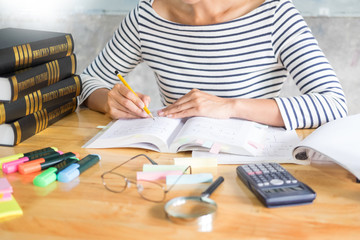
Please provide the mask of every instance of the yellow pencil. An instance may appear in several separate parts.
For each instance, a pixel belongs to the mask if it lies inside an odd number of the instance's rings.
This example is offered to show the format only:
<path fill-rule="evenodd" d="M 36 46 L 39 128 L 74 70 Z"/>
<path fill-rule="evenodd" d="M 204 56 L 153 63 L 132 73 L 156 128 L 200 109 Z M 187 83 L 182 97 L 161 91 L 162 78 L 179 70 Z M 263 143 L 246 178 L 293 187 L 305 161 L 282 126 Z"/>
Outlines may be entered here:
<path fill-rule="evenodd" d="M 115 71 L 115 73 L 124 85 L 132 92 L 138 97 L 138 96 L 133 90 L 130 86 L 120 74 L 118 71 Z M 144 108 L 143 108 L 146 113 L 153 119 L 154 119 L 153 115 L 152 114 L 146 106 L 144 103 Z"/>

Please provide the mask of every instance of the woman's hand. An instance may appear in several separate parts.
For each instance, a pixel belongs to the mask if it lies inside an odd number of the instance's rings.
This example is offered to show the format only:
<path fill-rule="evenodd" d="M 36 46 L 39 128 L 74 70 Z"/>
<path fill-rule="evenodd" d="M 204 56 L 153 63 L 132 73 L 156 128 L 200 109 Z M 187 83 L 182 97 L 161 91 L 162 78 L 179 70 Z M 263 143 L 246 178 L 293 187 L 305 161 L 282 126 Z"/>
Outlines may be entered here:
<path fill-rule="evenodd" d="M 105 112 L 107 116 L 111 117 L 112 119 L 127 118 L 144 118 L 149 117 L 147 113 L 143 110 L 145 105 L 148 106 L 151 100 L 149 96 L 139 93 L 135 93 L 139 96 L 137 96 L 126 87 L 122 84 L 117 84 L 107 93 L 107 104 L 105 108 Z"/>
<path fill-rule="evenodd" d="M 171 105 L 157 112 L 159 116 L 164 116 L 172 118 L 182 118 L 196 116 L 226 119 L 232 117 L 233 111 L 234 111 L 233 107 L 234 99 L 230 99 L 222 98 L 203 92 L 195 88 Z"/>

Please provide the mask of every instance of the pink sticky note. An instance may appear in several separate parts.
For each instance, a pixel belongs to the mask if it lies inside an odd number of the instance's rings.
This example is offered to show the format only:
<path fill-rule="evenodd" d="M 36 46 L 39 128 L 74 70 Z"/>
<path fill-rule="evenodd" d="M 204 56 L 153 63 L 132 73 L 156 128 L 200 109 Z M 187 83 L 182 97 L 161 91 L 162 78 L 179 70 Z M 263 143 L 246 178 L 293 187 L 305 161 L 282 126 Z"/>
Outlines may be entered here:
<path fill-rule="evenodd" d="M 221 145 L 217 143 L 214 143 L 211 148 L 209 152 L 214 154 L 218 154 L 219 153 L 221 149 Z"/>
<path fill-rule="evenodd" d="M 5 194 L 0 194 L 0 202 L 3 201 L 7 201 L 11 200 L 12 196 L 12 194 L 10 193 L 3 193 Z"/>
<path fill-rule="evenodd" d="M 137 180 L 139 181 L 143 180 L 144 181 L 154 181 L 159 180 L 166 179 L 166 176 L 171 175 L 181 175 L 182 173 L 182 171 L 178 170 L 173 170 L 175 171 L 170 171 L 152 172 L 137 172 Z"/>
<path fill-rule="evenodd" d="M 13 190 L 11 186 L 6 178 L 0 178 L 0 197 L 1 195 L 0 201 L 6 201 L 11 199 L 11 194 L 13 191 Z"/>

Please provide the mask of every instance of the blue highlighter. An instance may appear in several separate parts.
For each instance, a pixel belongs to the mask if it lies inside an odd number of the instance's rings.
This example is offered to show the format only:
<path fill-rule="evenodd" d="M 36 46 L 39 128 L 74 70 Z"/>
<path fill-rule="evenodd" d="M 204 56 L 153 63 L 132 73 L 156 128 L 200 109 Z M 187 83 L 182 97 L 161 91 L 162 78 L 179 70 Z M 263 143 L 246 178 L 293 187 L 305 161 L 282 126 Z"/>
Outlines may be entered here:
<path fill-rule="evenodd" d="M 60 182 L 69 182 L 76 178 L 83 172 L 97 163 L 101 158 L 99 155 L 95 154 L 90 154 L 77 162 L 72 164 L 57 174 L 57 180 Z"/>

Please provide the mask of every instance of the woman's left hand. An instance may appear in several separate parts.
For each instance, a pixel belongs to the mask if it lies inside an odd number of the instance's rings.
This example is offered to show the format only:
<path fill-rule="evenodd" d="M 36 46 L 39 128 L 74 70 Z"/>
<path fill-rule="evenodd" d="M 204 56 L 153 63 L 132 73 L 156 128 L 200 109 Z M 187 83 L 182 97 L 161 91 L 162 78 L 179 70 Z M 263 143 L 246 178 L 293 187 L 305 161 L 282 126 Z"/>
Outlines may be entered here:
<path fill-rule="evenodd" d="M 172 118 L 181 118 L 197 116 L 206 117 L 226 119 L 231 117 L 233 113 L 233 109 L 234 99 L 228 99 L 215 96 L 201 91 L 197 89 L 193 89 L 188 93 L 169 106 L 163 109 L 158 111 L 158 115 L 160 116 Z"/>

